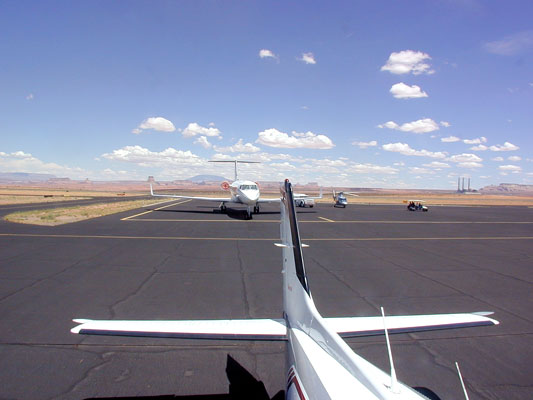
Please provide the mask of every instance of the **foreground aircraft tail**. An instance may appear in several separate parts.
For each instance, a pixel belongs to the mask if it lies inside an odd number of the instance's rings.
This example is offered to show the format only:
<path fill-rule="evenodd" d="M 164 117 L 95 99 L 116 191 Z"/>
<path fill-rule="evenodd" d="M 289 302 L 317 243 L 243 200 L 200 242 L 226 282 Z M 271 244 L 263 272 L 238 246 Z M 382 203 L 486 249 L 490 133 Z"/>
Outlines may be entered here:
<path fill-rule="evenodd" d="M 281 233 L 283 252 L 283 270 L 284 314 L 286 322 L 288 342 L 289 377 L 286 395 L 288 399 L 316 398 L 321 399 L 345 398 L 348 393 L 354 398 L 377 399 L 428 399 L 396 379 L 388 337 L 389 328 L 408 331 L 434 327 L 442 327 L 456 318 L 455 323 L 492 324 L 497 322 L 480 315 L 441 316 L 437 315 L 429 316 L 387 318 L 386 329 L 384 317 L 361 317 L 332 319 L 328 320 L 321 317 L 313 302 L 304 263 L 291 184 L 287 179 L 282 190 Z M 387 341 L 391 363 L 391 375 L 384 372 L 355 353 L 340 337 L 339 332 L 349 336 L 355 333 L 365 335 L 374 330 L 387 333 Z"/>

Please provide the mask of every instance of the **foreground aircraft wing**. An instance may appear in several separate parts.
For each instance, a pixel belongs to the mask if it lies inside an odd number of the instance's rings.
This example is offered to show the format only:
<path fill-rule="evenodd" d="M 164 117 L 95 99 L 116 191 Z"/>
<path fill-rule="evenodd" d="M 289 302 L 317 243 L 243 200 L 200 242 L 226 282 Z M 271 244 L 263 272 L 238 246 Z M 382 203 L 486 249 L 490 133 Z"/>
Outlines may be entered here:
<path fill-rule="evenodd" d="M 150 185 L 151 196 L 155 197 L 176 198 L 186 199 L 201 200 L 209 201 L 222 202 L 231 202 L 232 199 L 228 197 L 224 198 L 205 197 L 191 196 L 172 195 L 170 194 L 154 194 L 152 185 Z"/>
<path fill-rule="evenodd" d="M 76 319 L 72 321 L 81 324 L 71 329 L 72 333 L 81 334 L 123 336 L 133 336 L 167 338 L 210 339 L 257 340 L 286 340 L 286 325 L 284 320 L 280 319 L 207 320 L 192 320 L 162 321 L 154 320 L 150 321 L 104 320 Z"/>
<path fill-rule="evenodd" d="M 496 320 L 486 317 L 493 313 L 487 312 L 481 312 L 477 313 L 439 314 L 428 315 L 386 316 L 386 323 L 389 334 L 449 329 L 500 324 Z M 329 328 L 335 331 L 343 338 L 379 335 L 384 335 L 383 319 L 380 315 L 375 317 L 356 317 L 334 318 L 324 318 Z"/>
<path fill-rule="evenodd" d="M 284 319 L 245 319 L 223 320 L 198 320 L 154 321 L 102 320 L 76 319 L 73 321 L 80 324 L 72 329 L 71 333 L 84 334 L 122 336 L 133 336 L 171 338 L 246 340 L 287 340 L 286 324 Z M 388 330 L 390 334 L 449 329 L 498 324 L 498 321 L 488 318 L 486 313 L 463 313 L 455 314 L 414 315 L 406 316 L 386 316 Z M 358 317 L 324 318 L 328 327 L 344 338 L 380 335 L 384 335 L 383 322 L 381 315 L 374 317 Z"/>

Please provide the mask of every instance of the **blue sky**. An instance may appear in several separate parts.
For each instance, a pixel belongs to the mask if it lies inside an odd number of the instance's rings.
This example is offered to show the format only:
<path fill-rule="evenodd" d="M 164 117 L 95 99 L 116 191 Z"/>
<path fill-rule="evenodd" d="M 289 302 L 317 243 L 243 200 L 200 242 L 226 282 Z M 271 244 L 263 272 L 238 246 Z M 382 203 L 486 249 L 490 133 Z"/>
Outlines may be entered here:
<path fill-rule="evenodd" d="M 207 163 L 212 159 L 258 160 L 263 162 L 242 167 L 240 176 L 260 180 L 318 181 L 322 185 L 380 187 L 454 189 L 459 176 L 471 177 L 474 188 L 504 182 L 533 184 L 533 21 L 533 3 L 526 1 L 443 0 L 439 1 L 323 1 L 196 1 L 46 1 L 3 1 L 0 22 L 0 172 L 41 172 L 74 179 L 110 180 L 147 178 L 149 174 L 160 180 L 184 179 L 199 174 L 233 175 L 229 165 Z"/>

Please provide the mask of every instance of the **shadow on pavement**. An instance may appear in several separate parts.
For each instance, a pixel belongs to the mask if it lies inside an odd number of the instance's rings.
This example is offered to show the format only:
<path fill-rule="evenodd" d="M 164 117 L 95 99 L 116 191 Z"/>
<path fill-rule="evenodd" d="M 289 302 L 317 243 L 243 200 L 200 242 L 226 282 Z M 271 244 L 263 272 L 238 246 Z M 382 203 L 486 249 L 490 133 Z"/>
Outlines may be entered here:
<path fill-rule="evenodd" d="M 285 392 L 281 389 L 274 397 L 270 398 L 262 381 L 258 380 L 234 359 L 228 353 L 227 358 L 226 373 L 229 383 L 229 393 L 225 394 L 195 395 L 178 396 L 174 395 L 140 396 L 142 397 L 110 397 L 88 398 L 85 400 L 100 400 L 111 399 L 118 400 L 133 399 L 140 400 L 138 399 L 177 400 L 242 400 L 246 399 L 265 400 L 283 400 L 285 396 Z"/>

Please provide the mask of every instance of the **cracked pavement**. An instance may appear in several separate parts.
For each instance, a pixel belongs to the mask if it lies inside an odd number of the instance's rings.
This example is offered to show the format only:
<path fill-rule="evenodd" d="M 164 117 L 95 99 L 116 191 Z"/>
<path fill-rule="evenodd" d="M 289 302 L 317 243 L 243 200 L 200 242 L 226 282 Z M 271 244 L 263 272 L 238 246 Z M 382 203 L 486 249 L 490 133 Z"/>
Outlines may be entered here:
<path fill-rule="evenodd" d="M 127 396 L 189 395 L 229 393 L 225 367 L 228 354 L 264 384 L 270 396 L 285 388 L 285 345 L 281 342 L 245 342 L 159 339 L 71 335 L 72 318 L 110 319 L 179 319 L 278 318 L 282 316 L 281 251 L 272 245 L 279 237 L 278 215 L 273 204 L 251 221 L 237 220 L 222 214 L 213 214 L 204 202 L 191 202 L 145 215 L 149 221 L 120 219 L 144 211 L 143 209 L 57 227 L 40 227 L 0 222 L 0 399 L 74 399 Z M 384 306 L 388 315 L 477 311 L 494 311 L 500 326 L 397 335 L 390 337 L 398 378 L 411 386 L 428 386 L 444 399 L 461 398 L 461 390 L 453 362 L 459 361 L 470 399 L 529 399 L 533 390 L 533 282 L 532 251 L 533 223 L 533 210 L 525 207 L 432 207 L 429 213 L 406 213 L 403 206 L 354 206 L 338 209 L 324 203 L 298 212 L 303 242 L 311 246 L 303 251 L 311 289 L 318 310 L 325 316 L 379 315 L 379 306 Z M 351 348 L 383 369 L 388 370 L 387 351 L 382 337 L 349 339 Z M 394 240 L 390 239 L 435 237 L 435 240 Z M 319 221 L 319 216 L 344 223 Z M 468 222 L 450 225 L 447 221 Z M 477 224 L 482 221 L 502 224 Z"/>

